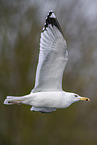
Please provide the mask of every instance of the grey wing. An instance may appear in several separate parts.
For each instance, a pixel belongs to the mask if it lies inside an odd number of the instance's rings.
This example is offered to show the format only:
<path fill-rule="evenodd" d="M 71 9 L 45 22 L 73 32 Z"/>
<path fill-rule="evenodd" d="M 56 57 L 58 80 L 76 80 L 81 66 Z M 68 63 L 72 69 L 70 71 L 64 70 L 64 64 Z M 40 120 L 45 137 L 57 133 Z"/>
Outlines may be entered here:
<path fill-rule="evenodd" d="M 36 73 L 35 86 L 32 92 L 47 91 L 58 91 L 62 90 L 62 79 L 63 73 L 66 63 L 68 59 L 68 54 L 66 42 L 63 36 L 62 31 L 54 13 L 51 11 L 50 11 L 46 19 L 46 22 L 44 26 L 41 34 L 40 43 L 40 48 L 39 59 Z"/>

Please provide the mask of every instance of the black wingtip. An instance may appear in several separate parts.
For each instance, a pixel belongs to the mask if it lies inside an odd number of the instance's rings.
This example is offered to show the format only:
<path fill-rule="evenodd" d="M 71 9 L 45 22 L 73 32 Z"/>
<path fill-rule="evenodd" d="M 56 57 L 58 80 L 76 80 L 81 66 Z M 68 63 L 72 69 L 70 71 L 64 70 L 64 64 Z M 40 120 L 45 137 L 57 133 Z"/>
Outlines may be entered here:
<path fill-rule="evenodd" d="M 50 10 L 46 18 L 46 21 L 43 28 L 42 32 L 46 31 L 47 28 L 51 23 L 52 27 L 54 26 L 57 27 L 62 34 L 63 34 L 62 30 L 58 21 L 53 11 L 54 10 Z"/>
<path fill-rule="evenodd" d="M 48 17 L 49 17 L 53 14 L 52 13 L 55 15 L 54 13 L 53 10 L 50 10 L 47 16 Z M 55 16 L 55 17 L 56 17 L 57 16 Z"/>

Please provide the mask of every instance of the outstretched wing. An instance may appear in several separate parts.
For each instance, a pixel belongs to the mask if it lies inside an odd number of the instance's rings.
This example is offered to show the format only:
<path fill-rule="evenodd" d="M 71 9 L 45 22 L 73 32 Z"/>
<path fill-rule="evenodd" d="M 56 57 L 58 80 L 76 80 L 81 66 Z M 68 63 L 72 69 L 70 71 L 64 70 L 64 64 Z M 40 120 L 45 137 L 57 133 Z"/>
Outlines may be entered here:
<path fill-rule="evenodd" d="M 66 63 L 68 59 L 68 54 L 66 42 L 63 36 L 63 34 L 61 28 L 53 11 L 50 11 L 46 19 L 46 22 L 44 26 L 41 34 L 40 43 L 40 47 L 39 60 L 37 68 L 35 84 L 34 90 L 33 88 L 32 92 L 47 91 L 57 91 L 62 90 L 62 79 L 63 73 Z"/>

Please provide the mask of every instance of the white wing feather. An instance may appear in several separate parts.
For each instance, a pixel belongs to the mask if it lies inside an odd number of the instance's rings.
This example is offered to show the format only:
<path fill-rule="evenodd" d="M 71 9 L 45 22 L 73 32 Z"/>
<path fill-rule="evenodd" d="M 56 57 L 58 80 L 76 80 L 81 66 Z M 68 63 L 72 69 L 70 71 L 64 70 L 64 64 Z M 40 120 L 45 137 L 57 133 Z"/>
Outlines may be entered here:
<path fill-rule="evenodd" d="M 62 90 L 62 79 L 63 73 L 66 63 L 68 59 L 68 53 L 65 39 L 64 38 L 62 33 L 58 27 L 52 24 L 51 24 L 46 25 L 45 23 L 45 28 L 43 28 L 43 32 L 41 34 L 40 43 L 40 47 L 39 60 L 36 73 L 35 86 L 32 92 L 45 91 L 58 91 Z M 53 12 L 53 18 L 53 19 L 57 19 L 56 18 Z M 49 19 L 52 18 L 52 17 L 49 17 Z"/>

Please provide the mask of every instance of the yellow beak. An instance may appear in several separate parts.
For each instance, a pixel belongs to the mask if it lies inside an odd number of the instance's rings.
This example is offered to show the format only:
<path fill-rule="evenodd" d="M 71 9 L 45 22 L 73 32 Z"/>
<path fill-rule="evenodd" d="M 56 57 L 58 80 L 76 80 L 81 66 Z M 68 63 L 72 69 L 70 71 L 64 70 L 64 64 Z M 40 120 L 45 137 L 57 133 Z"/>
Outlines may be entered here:
<path fill-rule="evenodd" d="M 90 99 L 86 97 L 81 97 L 78 99 L 86 101 L 90 101 Z"/>

